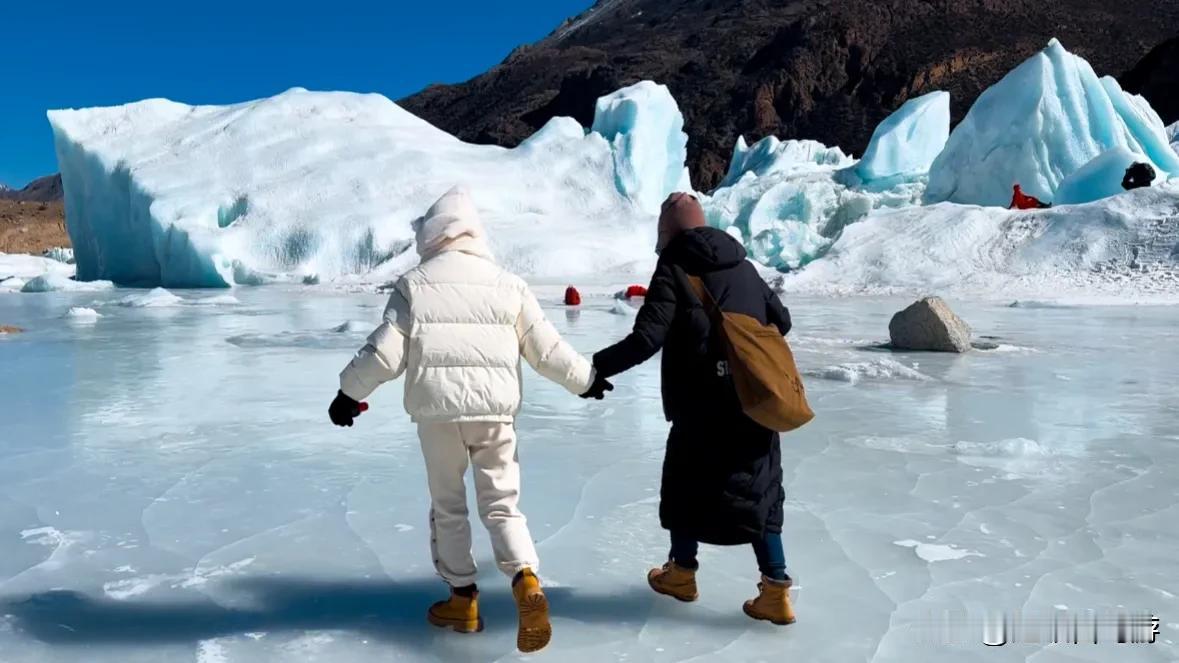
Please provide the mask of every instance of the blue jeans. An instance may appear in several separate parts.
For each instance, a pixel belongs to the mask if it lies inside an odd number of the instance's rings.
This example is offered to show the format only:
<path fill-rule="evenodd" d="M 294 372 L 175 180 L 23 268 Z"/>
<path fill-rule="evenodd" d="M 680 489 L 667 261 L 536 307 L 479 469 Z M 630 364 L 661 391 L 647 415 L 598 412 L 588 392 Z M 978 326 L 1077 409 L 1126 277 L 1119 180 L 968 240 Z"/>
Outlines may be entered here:
<path fill-rule="evenodd" d="M 771 533 L 767 532 L 763 538 L 752 543 L 759 569 L 765 577 L 776 580 L 786 580 L 790 578 L 786 571 L 786 564 L 783 545 L 780 533 Z M 696 569 L 698 565 L 697 559 L 698 543 L 695 539 L 672 531 L 671 536 L 671 549 L 669 557 L 679 565 L 691 569 Z"/>

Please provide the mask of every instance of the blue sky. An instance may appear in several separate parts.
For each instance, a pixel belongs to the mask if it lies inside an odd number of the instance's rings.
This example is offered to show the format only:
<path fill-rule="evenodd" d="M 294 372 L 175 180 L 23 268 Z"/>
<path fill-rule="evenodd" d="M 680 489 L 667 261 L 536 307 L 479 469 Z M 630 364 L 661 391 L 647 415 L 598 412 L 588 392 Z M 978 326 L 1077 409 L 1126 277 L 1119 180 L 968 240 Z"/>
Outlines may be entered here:
<path fill-rule="evenodd" d="M 0 183 L 16 186 L 57 169 L 51 134 L 44 114 L 47 109 L 119 104 L 155 96 L 190 103 L 230 103 L 272 95 L 291 87 L 378 92 L 396 100 L 431 83 L 463 81 L 500 62 L 514 46 L 543 38 L 565 18 L 587 9 L 593 0 L 446 0 L 405 2 L 398 0 L 347 0 L 279 3 L 214 0 L 192 2 L 67 0 L 51 2 L 5 2 L 0 16 Z"/>

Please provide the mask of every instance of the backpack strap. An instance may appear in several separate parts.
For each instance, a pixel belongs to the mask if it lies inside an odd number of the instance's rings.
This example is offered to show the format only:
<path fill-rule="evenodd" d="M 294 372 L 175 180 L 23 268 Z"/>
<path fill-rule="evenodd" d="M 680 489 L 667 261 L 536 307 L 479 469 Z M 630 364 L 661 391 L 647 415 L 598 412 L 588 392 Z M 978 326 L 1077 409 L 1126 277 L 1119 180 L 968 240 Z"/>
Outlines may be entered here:
<path fill-rule="evenodd" d="M 690 275 L 684 272 L 687 281 L 709 315 L 713 317 L 720 313 L 719 307 L 715 299 L 709 291 L 701 278 L 697 276 Z"/>

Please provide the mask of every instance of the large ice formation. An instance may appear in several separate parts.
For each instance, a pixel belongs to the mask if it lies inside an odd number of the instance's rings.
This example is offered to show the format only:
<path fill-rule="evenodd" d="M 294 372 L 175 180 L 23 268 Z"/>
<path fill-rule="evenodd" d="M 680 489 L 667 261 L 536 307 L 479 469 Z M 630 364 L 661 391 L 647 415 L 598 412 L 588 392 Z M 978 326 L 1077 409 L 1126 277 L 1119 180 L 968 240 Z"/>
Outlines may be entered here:
<path fill-rule="evenodd" d="M 608 135 L 587 133 L 570 118 L 556 118 L 516 149 L 466 144 L 378 96 L 293 89 L 272 98 L 230 106 L 189 106 L 157 98 L 118 107 L 49 112 L 66 194 L 67 219 L 80 279 L 108 279 L 130 285 L 209 286 L 263 282 L 278 275 L 331 277 L 364 273 L 394 264 L 400 270 L 413 261 L 411 221 L 456 182 L 468 185 L 489 229 L 494 250 L 509 268 L 538 279 L 642 270 L 652 264 L 655 227 L 650 216 L 667 193 L 685 186 L 682 118 L 666 87 L 644 82 L 603 99 L 595 126 Z"/>
<path fill-rule="evenodd" d="M 1112 78 L 1100 79 L 1086 61 L 1066 51 L 1054 38 L 1048 47 L 1019 66 L 981 95 L 960 125 L 954 131 L 930 170 L 926 202 L 951 201 L 960 203 L 1005 206 L 1010 201 L 1013 184 L 1019 183 L 1026 193 L 1051 202 L 1062 180 L 1107 150 L 1122 146 L 1153 164 L 1158 171 L 1173 172 L 1179 169 L 1179 157 L 1169 146 L 1163 125 L 1146 103 L 1128 96 Z"/>
<path fill-rule="evenodd" d="M 726 230 L 743 241 L 754 260 L 778 270 L 795 269 L 821 256 L 843 227 L 862 218 L 876 208 L 914 205 L 921 199 L 921 183 L 893 182 L 883 187 L 868 186 L 845 175 L 855 163 L 838 148 L 830 148 L 814 141 L 781 141 L 770 136 L 749 147 L 739 137 L 728 173 L 721 187 L 708 196 L 701 197 L 710 224 Z"/>
<path fill-rule="evenodd" d="M 725 187 L 736 183 L 747 172 L 759 177 L 781 172 L 790 173 L 815 170 L 816 167 L 831 166 L 843 167 L 854 162 L 839 147 L 829 147 L 819 142 L 811 140 L 793 140 L 781 141 L 773 136 L 766 137 L 749 147 L 743 136 L 738 136 L 728 171 L 720 186 Z"/>
<path fill-rule="evenodd" d="M 909 100 L 887 118 L 877 127 L 863 156 L 856 167 L 856 174 L 865 182 L 925 174 L 946 145 L 950 130 L 950 95 L 946 92 L 938 91 Z"/>
<path fill-rule="evenodd" d="M 1063 180 L 1057 189 L 1055 203 L 1062 205 L 1088 203 L 1125 192 L 1121 184 L 1126 171 L 1130 166 L 1141 158 L 1126 148 L 1120 146 L 1111 149 L 1101 154 Z"/>
<path fill-rule="evenodd" d="M 683 118 L 674 99 L 666 87 L 649 81 L 643 81 L 598 99 L 591 131 L 604 137 L 613 146 L 616 180 L 619 191 L 638 203 L 641 208 L 650 213 L 658 213 L 666 194 L 676 191 L 690 191 L 691 187 L 685 164 L 688 137 L 683 131 Z"/>

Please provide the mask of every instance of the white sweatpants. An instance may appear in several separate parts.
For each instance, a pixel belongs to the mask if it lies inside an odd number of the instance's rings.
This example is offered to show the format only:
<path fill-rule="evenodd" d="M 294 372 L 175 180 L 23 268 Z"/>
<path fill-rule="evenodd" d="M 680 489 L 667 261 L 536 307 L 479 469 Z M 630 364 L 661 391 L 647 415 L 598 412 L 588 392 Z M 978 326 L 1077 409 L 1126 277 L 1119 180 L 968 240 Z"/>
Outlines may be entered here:
<path fill-rule="evenodd" d="M 476 582 L 477 569 L 472 550 L 472 536 L 468 513 L 464 477 L 469 463 L 474 466 L 474 480 L 479 514 L 490 536 L 497 567 L 510 577 L 525 568 L 538 569 L 537 554 L 523 514 L 519 511 L 520 473 L 515 432 L 512 424 L 481 422 L 462 423 L 422 423 L 417 427 L 425 461 L 432 504 L 430 515 L 432 553 L 436 571 L 450 586 L 459 587 Z"/>

